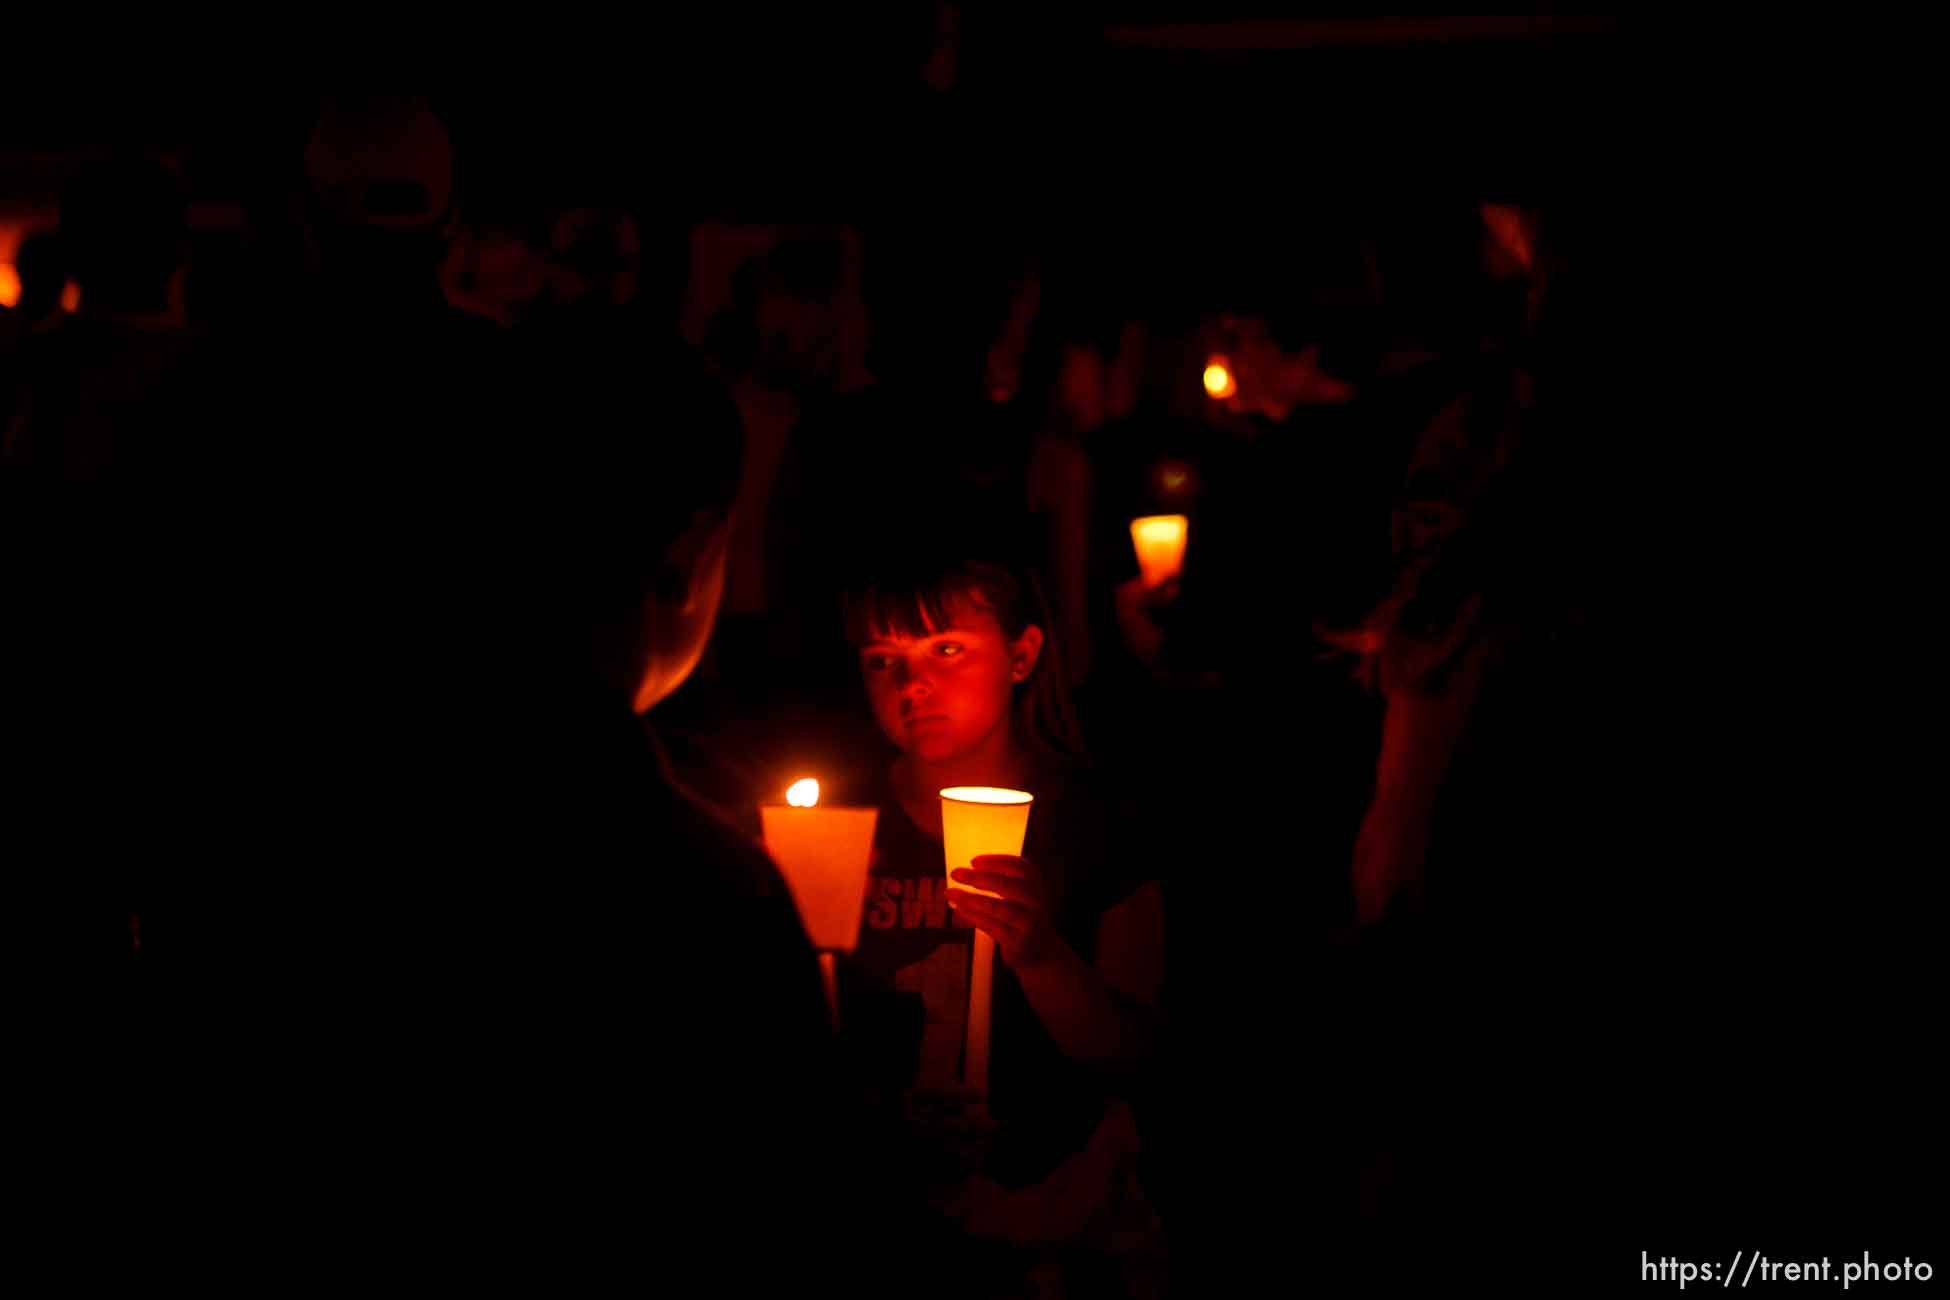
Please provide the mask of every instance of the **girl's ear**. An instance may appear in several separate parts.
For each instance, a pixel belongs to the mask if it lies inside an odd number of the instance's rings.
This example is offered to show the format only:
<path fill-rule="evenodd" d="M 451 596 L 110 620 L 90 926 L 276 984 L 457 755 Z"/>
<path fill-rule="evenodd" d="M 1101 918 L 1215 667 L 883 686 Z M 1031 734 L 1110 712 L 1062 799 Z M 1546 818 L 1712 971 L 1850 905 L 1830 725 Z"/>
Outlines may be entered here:
<path fill-rule="evenodd" d="M 1044 643 L 1044 634 L 1042 628 L 1030 623 L 1010 647 L 1011 681 L 1018 683 L 1026 681 L 1034 671 Z"/>

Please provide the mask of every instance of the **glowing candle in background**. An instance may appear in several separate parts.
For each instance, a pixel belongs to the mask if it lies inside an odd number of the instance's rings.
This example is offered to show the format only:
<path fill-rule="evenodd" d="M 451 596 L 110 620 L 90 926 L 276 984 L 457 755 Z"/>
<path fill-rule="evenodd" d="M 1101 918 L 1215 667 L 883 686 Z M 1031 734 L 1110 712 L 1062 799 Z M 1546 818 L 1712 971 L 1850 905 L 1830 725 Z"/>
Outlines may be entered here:
<path fill-rule="evenodd" d="M 1224 400 L 1236 395 L 1237 385 L 1228 361 L 1224 356 L 1215 355 L 1209 358 L 1203 373 L 1204 388 L 1214 400 Z"/>
<path fill-rule="evenodd" d="M 1187 541 L 1188 521 L 1185 515 L 1163 515 L 1137 518 L 1131 522 L 1130 529 L 1143 582 L 1147 589 L 1156 590 L 1181 573 Z"/>
<path fill-rule="evenodd" d="M 767 804 L 760 807 L 764 843 L 787 882 L 813 945 L 818 949 L 823 982 L 836 1024 L 839 1016 L 835 953 L 853 951 L 858 942 L 878 812 L 878 808 L 818 807 L 818 782 L 808 777 L 789 787 L 786 805 Z"/>
<path fill-rule="evenodd" d="M 954 787 L 941 790 L 945 870 L 950 873 L 951 887 L 990 897 L 1000 897 L 988 891 L 974 889 L 951 880 L 953 871 L 969 867 L 975 857 L 992 854 L 1018 856 L 1022 853 L 1033 796 L 1027 792 L 988 787 Z M 994 940 L 979 930 L 974 934 L 963 1085 L 986 1097 L 992 1026 Z"/>

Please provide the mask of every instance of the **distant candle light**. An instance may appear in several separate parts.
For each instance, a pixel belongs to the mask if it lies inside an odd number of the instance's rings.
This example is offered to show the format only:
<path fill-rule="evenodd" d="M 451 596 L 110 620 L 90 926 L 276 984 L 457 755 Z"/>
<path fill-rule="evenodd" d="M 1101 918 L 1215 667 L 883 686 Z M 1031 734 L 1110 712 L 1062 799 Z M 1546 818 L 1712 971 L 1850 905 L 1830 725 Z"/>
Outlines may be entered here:
<path fill-rule="evenodd" d="M 1232 396 L 1237 392 L 1237 386 L 1226 358 L 1218 355 L 1209 359 L 1203 373 L 1203 380 L 1206 391 L 1214 399 L 1223 400 Z"/>
<path fill-rule="evenodd" d="M 79 309 L 81 302 L 81 288 L 77 282 L 70 280 L 65 283 L 61 294 L 60 305 L 63 311 L 68 314 L 75 314 Z"/>
<path fill-rule="evenodd" d="M 788 805 L 801 808 L 810 808 L 817 805 L 819 796 L 819 783 L 814 778 L 806 778 L 794 783 L 788 790 L 786 798 Z"/>
<path fill-rule="evenodd" d="M 1144 585 L 1149 589 L 1156 590 L 1181 573 L 1186 549 L 1188 521 L 1185 515 L 1146 516 L 1132 521 L 1130 527 L 1132 538 Z"/>
<path fill-rule="evenodd" d="M 15 267 L 8 263 L 0 263 L 0 307 L 11 309 L 18 306 L 22 290 L 20 279 Z"/>

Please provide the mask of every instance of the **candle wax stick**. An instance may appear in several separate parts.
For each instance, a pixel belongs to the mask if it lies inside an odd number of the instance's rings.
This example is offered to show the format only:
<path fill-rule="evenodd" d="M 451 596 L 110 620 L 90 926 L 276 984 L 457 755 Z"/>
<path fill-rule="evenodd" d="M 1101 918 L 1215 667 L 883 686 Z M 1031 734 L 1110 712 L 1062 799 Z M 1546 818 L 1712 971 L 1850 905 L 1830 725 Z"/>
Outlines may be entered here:
<path fill-rule="evenodd" d="M 950 787 L 942 790 L 944 862 L 951 888 L 994 897 L 999 895 L 952 881 L 954 871 L 969 867 L 974 859 L 986 855 L 1021 855 L 1033 796 L 1026 792 L 989 787 Z M 992 1030 L 993 981 L 995 950 L 993 937 L 977 929 L 972 937 L 969 1012 L 963 1059 L 962 1084 L 978 1097 L 986 1097 Z"/>
<path fill-rule="evenodd" d="M 818 957 L 823 985 L 828 1002 L 833 1027 L 836 1033 L 840 1028 L 840 1013 L 836 965 L 836 954 L 830 951 L 820 951 Z"/>
<path fill-rule="evenodd" d="M 987 1094 L 989 1056 L 991 1041 L 995 944 L 991 935 L 978 931 L 974 934 L 970 984 L 970 999 L 964 1062 L 964 1085 L 985 1099 Z"/>

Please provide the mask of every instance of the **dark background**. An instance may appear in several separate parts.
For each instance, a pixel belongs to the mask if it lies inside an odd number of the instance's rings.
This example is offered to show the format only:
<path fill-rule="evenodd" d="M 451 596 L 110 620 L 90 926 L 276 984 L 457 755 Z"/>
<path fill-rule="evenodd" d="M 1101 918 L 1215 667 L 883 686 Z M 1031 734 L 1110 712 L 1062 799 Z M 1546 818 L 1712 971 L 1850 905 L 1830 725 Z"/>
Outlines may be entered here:
<path fill-rule="evenodd" d="M 1595 976 L 1591 999 L 1568 997 L 1525 1050 L 1577 1076 L 1591 1104 L 1562 1122 L 1600 1140 L 1561 1199 L 1505 1169 L 1484 1169 L 1484 1203 L 1457 1214 L 1490 1277 L 1514 1255 L 1571 1260 L 1564 1290 L 1637 1279 L 1638 1250 L 1725 1258 L 1741 1247 L 1793 1255 L 1929 1249 L 1902 1226 L 1940 1197 L 1940 1103 L 1919 1103 L 1910 1061 L 1930 1037 L 1926 958 L 1941 932 L 1913 882 L 1925 865 L 1895 827 L 1898 788 L 1862 773 L 1825 778 L 1769 739 L 1788 731 L 1816 760 L 1897 753 L 1930 727 L 1892 741 L 1860 718 L 1904 711 L 1906 692 L 1867 677 L 1839 742 L 1795 655 L 1864 640 L 1885 602 L 1828 600 L 1835 549 L 1804 562 L 1781 531 L 1746 529 L 1733 515 L 1753 495 L 1794 523 L 1803 509 L 1771 492 L 1768 468 L 1793 431 L 1725 417 L 1753 414 L 1782 390 L 1758 391 L 1738 365 L 1752 316 L 1725 313 L 1721 268 L 1780 236 L 1770 222 L 1719 213 L 1701 175 L 1738 175 L 1780 146 L 1767 127 L 1796 97 L 1734 86 L 1732 69 L 1764 57 L 1772 29 L 1753 27 L 1743 61 L 1698 24 L 1533 13 L 1487 20 L 1441 13 L 1281 13 L 1276 5 L 1119 5 L 1056 18 L 1018 6 L 964 10 L 956 77 L 944 91 L 923 82 L 934 16 L 777 18 L 754 11 L 561 18 L 531 44 L 476 18 L 428 36 L 305 14 L 289 36 L 237 25 L 103 57 L 92 46 L 20 29 L 18 75 L 0 93 L 0 223 L 45 224 L 63 181 L 90 157 L 130 146 L 166 156 L 187 180 L 193 231 L 231 229 L 246 211 L 283 202 L 318 98 L 350 80 L 429 86 L 453 131 L 466 216 L 521 225 L 576 204 L 628 206 L 668 220 L 645 232 L 645 293 L 681 291 L 683 232 L 696 220 L 939 222 L 986 255 L 1024 239 L 1064 248 L 1104 292 L 1199 311 L 1210 285 L 1305 229 L 1414 232 L 1431 209 L 1490 198 L 1572 210 L 1609 229 L 1620 275 L 1639 278 L 1624 330 L 1645 358 L 1620 402 L 1646 413 L 1643 442 L 1618 449 L 1618 492 L 1646 491 L 1623 545 L 1639 562 L 1611 620 L 1621 637 L 1607 718 L 1626 721 L 1606 772 L 1622 815 L 1604 834 L 1616 873 L 1568 886 L 1563 908 L 1590 926 L 1579 977 Z M 1240 1170 L 1212 1201 L 1229 1207 L 1269 1173 L 1225 1150 L 1205 1153 L 1204 1168 Z M 1764 635 L 1725 636 L 1756 596 L 1791 589 Z M 1835 174 L 1813 166 L 1795 174 L 1788 193 L 1829 190 Z M 1651 1140 L 1620 1118 L 1654 1111 L 1672 1121 Z M 1769 261 L 1795 293 L 1811 278 L 1804 261 Z M 1897 681 L 1932 680 L 1933 665 L 1909 661 Z M 1731 562 L 1705 543 L 1730 532 L 1740 550 Z M 1294 1070 L 1318 1070 L 1295 1027 Z M 1804 336 L 1790 361 L 1834 355 Z M 1696 352 L 1696 335 L 1718 328 L 1721 346 Z"/>

